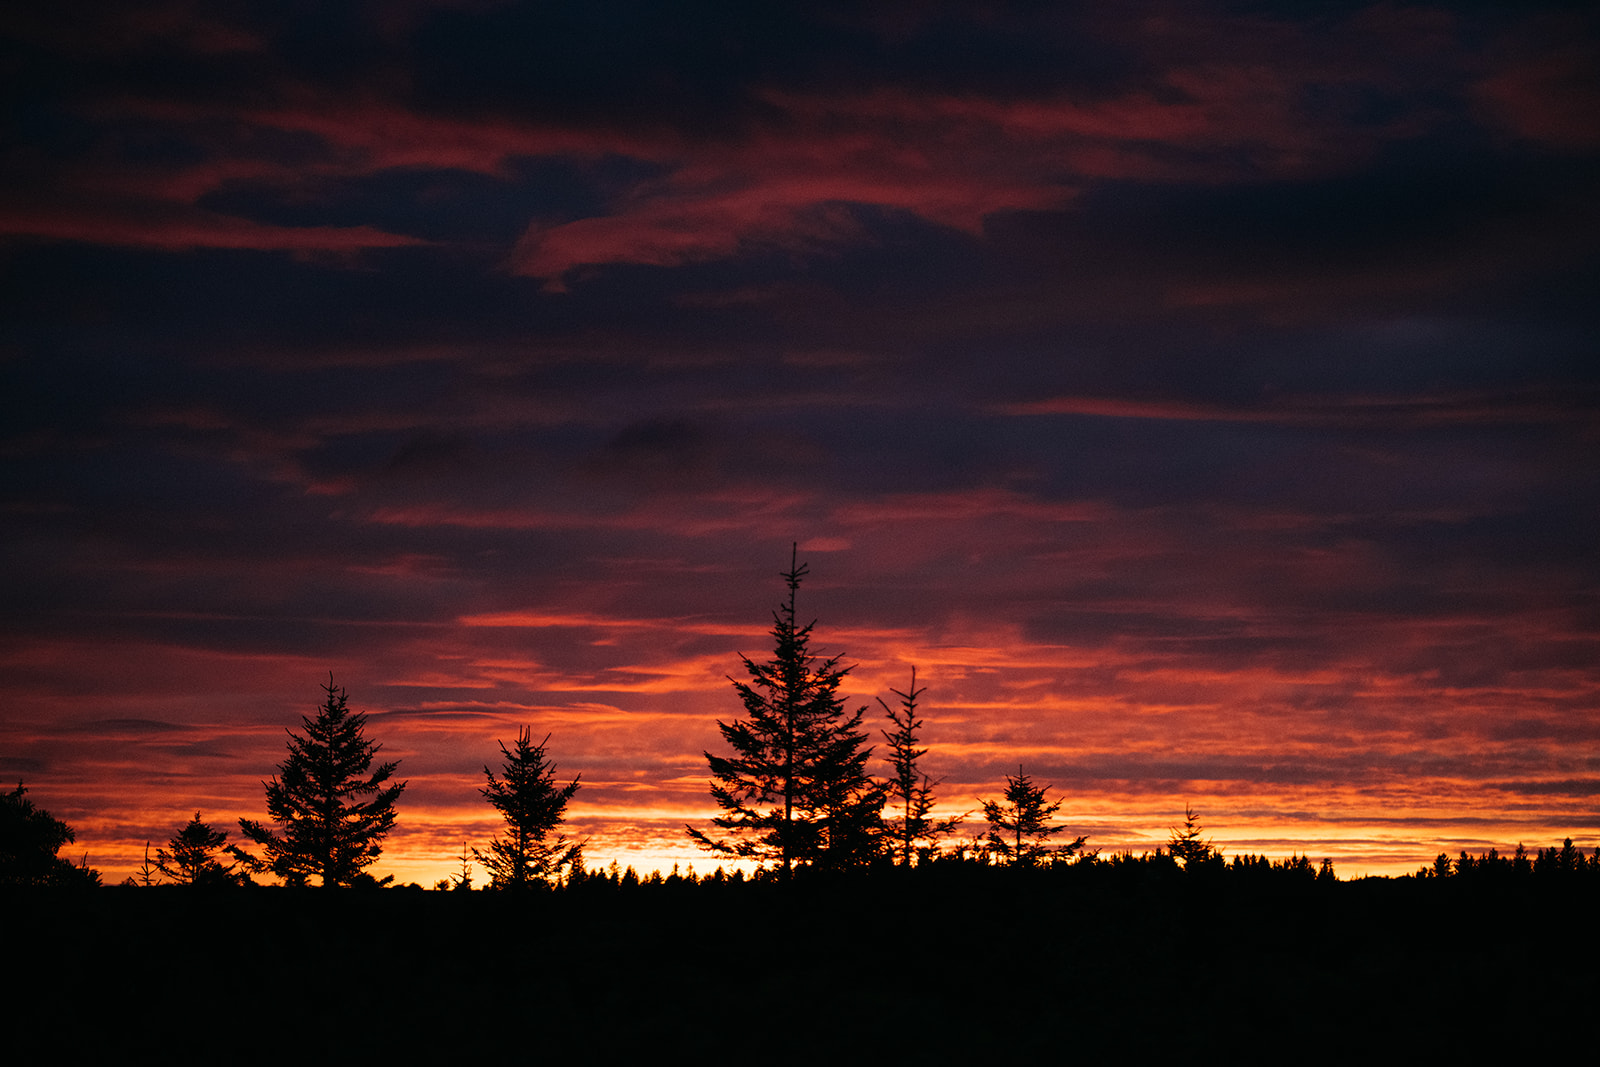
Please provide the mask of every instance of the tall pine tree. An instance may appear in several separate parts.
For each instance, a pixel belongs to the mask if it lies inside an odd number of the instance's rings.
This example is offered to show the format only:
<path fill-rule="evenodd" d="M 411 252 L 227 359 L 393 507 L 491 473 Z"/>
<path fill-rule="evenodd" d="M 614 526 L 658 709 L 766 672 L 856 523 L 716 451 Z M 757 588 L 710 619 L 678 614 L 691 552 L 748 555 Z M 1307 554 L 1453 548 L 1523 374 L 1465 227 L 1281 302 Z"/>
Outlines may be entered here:
<path fill-rule="evenodd" d="M 840 666 L 840 656 L 821 660 L 809 649 L 814 623 L 797 626 L 796 593 L 809 568 L 797 562 L 797 545 L 788 571 L 782 575 L 789 589 L 788 602 L 773 613 L 774 656 L 762 664 L 741 655 L 749 682 L 732 681 L 748 717 L 729 723 L 718 721 L 718 729 L 734 754 L 729 758 L 705 753 L 713 779 L 709 790 L 722 812 L 712 824 L 734 836 L 717 840 L 690 826 L 687 834 L 706 849 L 728 855 L 775 862 L 786 881 L 796 866 L 843 868 L 861 865 L 877 855 L 882 841 L 881 811 L 887 797 L 883 787 L 871 781 L 864 770 L 870 753 L 861 723 L 865 707 L 849 713 L 838 691 L 850 668 Z"/>
<path fill-rule="evenodd" d="M 928 750 L 916 746 L 922 722 L 917 716 L 917 699 L 927 690 L 916 686 L 916 671 L 913 665 L 909 691 L 889 690 L 901 699 L 898 710 L 877 697 L 895 729 L 881 733 L 890 746 L 890 762 L 895 772 L 889 783 L 889 793 L 901 810 L 900 817 L 888 821 L 887 830 L 893 841 L 901 865 L 909 866 L 918 841 L 926 841 L 935 847 L 938 839 L 953 832 L 965 817 L 937 820 L 929 818 L 934 804 L 933 788 L 937 783 L 920 771 L 918 761 Z"/>
<path fill-rule="evenodd" d="M 579 789 L 579 776 L 567 785 L 558 788 L 554 782 L 554 765 L 545 762 L 545 747 L 549 738 L 534 746 L 529 728 L 521 728 L 514 750 L 507 750 L 503 742 L 499 744 L 505 760 L 500 780 L 485 766 L 488 785 L 480 792 L 505 819 L 508 834 L 494 839 L 487 854 L 474 850 L 475 856 L 490 874 L 492 888 L 518 890 L 550 882 L 578 859 L 580 844 L 569 844 L 562 834 L 549 838 L 563 820 L 567 803 Z"/>
<path fill-rule="evenodd" d="M 407 783 L 387 784 L 399 763 L 387 762 L 367 774 L 381 746 L 364 738 L 365 715 L 348 711 L 346 691 L 334 685 L 331 673 L 325 700 L 315 719 L 303 717 L 304 737 L 289 731 L 289 754 L 273 781 L 264 784 L 269 816 L 283 827 L 279 832 L 247 818 L 239 820 L 244 836 L 264 848 L 264 858 L 254 857 L 234 847 L 228 850 L 256 872 L 271 872 L 291 884 L 303 884 L 315 874 L 326 887 L 353 885 L 381 854 L 381 843 L 396 820 L 395 803 Z"/>

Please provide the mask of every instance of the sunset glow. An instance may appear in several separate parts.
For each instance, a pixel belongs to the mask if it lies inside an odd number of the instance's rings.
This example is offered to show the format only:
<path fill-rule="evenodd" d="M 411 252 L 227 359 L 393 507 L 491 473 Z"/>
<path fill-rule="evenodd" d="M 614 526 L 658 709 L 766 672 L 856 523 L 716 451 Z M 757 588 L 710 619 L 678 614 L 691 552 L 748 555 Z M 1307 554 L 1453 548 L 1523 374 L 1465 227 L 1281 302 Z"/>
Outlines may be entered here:
<path fill-rule="evenodd" d="M 940 814 L 970 816 L 1023 766 L 1094 850 L 1153 850 L 1192 805 L 1223 852 L 1332 857 L 1341 876 L 1412 872 L 1440 852 L 1600 843 L 1600 196 L 1600 19 L 1564 4 L 1458 11 L 1450 6 L 1147 4 L 937 13 L 440 3 L 342 15 L 153 3 L 76 22 L 68 13 L 0 16 L 16 100 L 0 200 L 0 608 L 0 774 L 78 832 L 72 851 L 117 883 L 194 814 L 238 837 L 330 671 L 408 785 L 377 873 L 432 886 L 500 830 L 479 792 L 503 742 L 527 726 L 577 792 L 566 825 L 592 865 L 716 867 L 683 833 L 712 815 L 705 755 L 739 707 L 740 654 L 765 658 L 792 543 L 811 570 L 798 604 L 820 651 L 854 665 L 845 690 L 879 734 L 878 704 L 917 671 Z"/>

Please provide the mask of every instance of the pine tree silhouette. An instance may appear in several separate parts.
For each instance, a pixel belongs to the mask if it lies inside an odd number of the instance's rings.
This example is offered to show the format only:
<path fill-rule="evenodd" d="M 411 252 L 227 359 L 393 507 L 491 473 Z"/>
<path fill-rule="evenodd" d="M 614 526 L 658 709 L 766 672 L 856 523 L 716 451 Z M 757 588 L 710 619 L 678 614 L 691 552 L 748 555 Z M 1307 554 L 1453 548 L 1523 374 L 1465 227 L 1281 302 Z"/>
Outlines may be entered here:
<path fill-rule="evenodd" d="M 20 783 L 14 791 L 0 794 L 0 886 L 38 886 L 59 887 L 100 885 L 100 874 L 88 867 L 86 854 L 82 863 L 76 865 L 56 854 L 62 847 L 75 841 L 75 830 L 26 798 L 27 789 Z"/>
<path fill-rule="evenodd" d="M 809 568 L 797 562 L 797 545 L 784 578 L 789 590 L 788 602 L 773 613 L 774 656 L 764 664 L 740 657 L 751 681 L 734 683 L 748 718 L 716 725 L 734 754 L 727 758 L 705 753 L 713 778 L 710 791 L 723 813 L 711 821 L 734 837 L 718 840 L 691 826 L 686 832 L 704 848 L 724 854 L 776 862 L 785 881 L 797 865 L 847 868 L 867 863 L 880 851 L 882 836 L 881 811 L 887 796 L 883 787 L 870 781 L 864 769 L 871 752 L 860 726 L 865 708 L 848 713 L 838 690 L 849 669 L 840 665 L 838 656 L 821 661 L 809 649 L 814 622 L 801 628 L 796 621 L 796 593 Z"/>
<path fill-rule="evenodd" d="M 1172 827 L 1168 852 L 1180 862 L 1184 870 L 1195 870 L 1215 857 L 1220 859 L 1220 852 L 1213 847 L 1209 839 L 1202 838 L 1202 831 L 1198 815 L 1187 803 L 1184 827 Z"/>
<path fill-rule="evenodd" d="M 579 776 L 563 788 L 554 785 L 554 765 L 545 763 L 545 747 L 549 738 L 534 746 L 530 730 L 522 727 L 513 751 L 500 744 L 505 761 L 501 780 L 485 766 L 488 784 L 481 794 L 503 815 L 507 828 L 506 838 L 494 838 L 487 853 L 473 852 L 489 874 L 493 888 L 523 890 L 534 884 L 547 884 L 578 860 L 581 844 L 569 844 L 563 834 L 547 840 L 563 820 L 567 803 L 579 789 Z"/>
<path fill-rule="evenodd" d="M 311 875 L 319 876 L 324 887 L 352 886 L 381 854 L 381 843 L 396 820 L 395 803 L 407 783 L 386 785 L 399 763 L 383 763 L 368 776 L 375 755 L 382 746 L 364 739 L 365 715 L 348 711 L 346 692 L 333 684 L 332 674 L 315 719 L 303 717 L 304 737 L 289 731 L 289 755 L 279 768 L 279 775 L 264 785 L 269 816 L 282 826 L 279 832 L 247 818 L 239 821 L 244 836 L 264 848 L 265 858 L 257 858 L 233 846 L 228 851 L 253 871 L 274 873 L 290 884 L 304 884 Z"/>
<path fill-rule="evenodd" d="M 197 811 L 192 820 L 170 839 L 167 849 L 158 849 L 153 864 L 154 868 L 178 884 L 198 886 L 208 885 L 217 886 L 238 884 L 241 880 L 235 873 L 236 863 L 224 864 L 215 857 L 215 853 L 225 845 L 227 833 L 213 829 L 201 821 Z"/>
<path fill-rule="evenodd" d="M 894 843 L 902 866 L 910 866 L 917 842 L 926 840 L 935 846 L 938 839 L 953 832 L 966 816 L 937 820 L 928 818 L 935 803 L 933 789 L 937 783 L 920 771 L 918 761 L 928 750 L 917 747 L 917 733 L 923 723 L 916 715 L 918 698 L 927 690 L 916 686 L 916 670 L 913 665 L 909 691 L 889 690 L 901 699 L 898 709 L 877 698 L 895 728 L 892 732 L 880 731 L 892 750 L 889 759 L 895 773 L 889 783 L 889 792 L 901 809 L 901 816 L 886 823 L 887 830 Z"/>
<path fill-rule="evenodd" d="M 983 801 L 983 813 L 990 827 L 986 840 L 989 846 L 1011 865 L 1034 866 L 1050 851 L 1042 842 L 1065 829 L 1065 826 L 1050 826 L 1047 821 L 1062 807 L 1062 802 L 1046 803 L 1044 798 L 1049 786 L 1036 786 L 1020 767 L 1017 775 L 1008 777 L 1004 805 L 994 801 Z M 1058 855 L 1069 856 L 1081 849 L 1087 838 L 1081 836 L 1056 850 Z"/>

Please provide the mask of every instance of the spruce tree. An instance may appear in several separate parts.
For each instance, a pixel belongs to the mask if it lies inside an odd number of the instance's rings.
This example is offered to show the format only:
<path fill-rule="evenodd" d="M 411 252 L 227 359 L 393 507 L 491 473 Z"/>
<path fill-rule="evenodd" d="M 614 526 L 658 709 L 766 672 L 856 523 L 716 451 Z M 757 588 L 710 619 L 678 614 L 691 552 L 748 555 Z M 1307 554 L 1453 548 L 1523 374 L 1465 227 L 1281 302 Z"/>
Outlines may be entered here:
<path fill-rule="evenodd" d="M 56 854 L 62 847 L 75 841 L 75 830 L 26 799 L 26 789 L 20 782 L 14 791 L 0 793 L 0 886 L 44 886 L 53 887 L 96 886 L 100 884 L 100 874 L 87 866 L 87 854 L 78 866 Z"/>
<path fill-rule="evenodd" d="M 561 833 L 549 839 L 564 818 L 566 804 L 578 790 L 581 775 L 565 786 L 557 787 L 554 782 L 554 765 L 545 763 L 545 747 L 550 737 L 534 746 L 529 728 L 522 728 L 514 750 L 507 750 L 503 742 L 499 744 L 504 757 L 503 776 L 499 781 L 487 766 L 484 770 L 488 784 L 481 794 L 505 817 L 507 837 L 494 839 L 487 854 L 474 850 L 474 854 L 490 875 L 492 888 L 522 890 L 536 884 L 548 884 L 578 860 L 580 844 L 569 844 Z"/>
<path fill-rule="evenodd" d="M 148 840 L 144 849 L 142 864 L 136 869 L 137 879 L 130 877 L 124 884 L 131 883 L 143 887 L 149 887 L 159 884 L 159 871 L 150 857 Z"/>
<path fill-rule="evenodd" d="M 1187 803 L 1184 827 L 1170 827 L 1169 854 L 1181 863 L 1184 870 L 1196 869 L 1214 858 L 1221 860 L 1221 854 L 1212 845 L 1209 839 L 1203 838 L 1198 814 L 1193 811 Z"/>
<path fill-rule="evenodd" d="M 983 813 L 990 826 L 987 836 L 987 844 L 1010 865 L 1034 866 L 1050 851 L 1042 842 L 1067 827 L 1049 825 L 1049 819 L 1062 807 L 1062 802 L 1045 803 L 1046 786 L 1035 786 L 1028 775 L 1019 768 L 1017 776 L 1007 776 L 1004 806 L 994 801 L 983 801 Z M 1080 837 L 1056 850 L 1057 855 L 1070 856 L 1084 846 L 1087 837 Z"/>
<path fill-rule="evenodd" d="M 917 733 L 923 722 L 916 715 L 918 698 L 927 690 L 916 686 L 916 671 L 913 665 L 909 691 L 889 690 L 901 699 L 898 710 L 877 697 L 895 729 L 881 732 L 890 747 L 890 762 L 895 772 L 889 783 L 889 792 L 901 810 L 900 817 L 887 821 L 886 830 L 893 840 L 903 866 L 911 865 L 914 848 L 920 840 L 936 844 L 938 839 L 952 832 L 962 822 L 962 817 L 938 820 L 928 818 L 934 805 L 933 786 L 938 784 L 920 771 L 918 761 L 928 750 L 917 747 Z"/>
<path fill-rule="evenodd" d="M 748 717 L 716 725 L 734 754 L 728 758 L 705 752 L 713 779 L 709 790 L 722 813 L 711 822 L 734 836 L 717 840 L 690 826 L 686 832 L 704 848 L 723 854 L 775 862 L 786 881 L 796 866 L 847 868 L 868 863 L 879 851 L 882 839 L 881 812 L 887 793 L 869 779 L 864 768 L 871 752 L 861 725 L 865 707 L 849 713 L 838 691 L 849 670 L 837 656 L 820 660 L 809 648 L 814 624 L 797 625 L 796 593 L 809 568 L 797 562 L 797 546 L 789 570 L 782 575 L 789 589 L 788 601 L 773 613 L 774 656 L 762 664 L 741 655 L 749 682 L 732 681 Z"/>
<path fill-rule="evenodd" d="M 453 891 L 472 891 L 471 857 L 469 853 L 467 842 L 463 840 L 462 851 L 460 857 L 460 873 L 439 884 L 439 888 L 447 888 Z"/>
<path fill-rule="evenodd" d="M 153 868 L 178 884 L 200 886 L 238 885 L 242 880 L 234 871 L 236 864 L 224 864 L 213 855 L 225 845 L 227 834 L 202 822 L 197 811 L 192 820 L 170 839 L 167 849 L 158 849 L 153 864 Z"/>
<path fill-rule="evenodd" d="M 324 887 L 352 886 L 381 854 L 381 844 L 396 820 L 395 803 L 407 783 L 387 784 L 399 763 L 384 763 L 368 774 L 380 745 L 364 738 L 366 716 L 348 710 L 346 692 L 333 684 L 331 673 L 325 700 L 314 719 L 303 717 L 304 737 L 289 731 L 289 754 L 271 783 L 264 783 L 269 816 L 281 825 L 279 832 L 247 818 L 239 820 L 244 836 L 264 848 L 264 858 L 254 857 L 233 846 L 228 850 L 254 871 L 272 873 L 292 885 L 304 884 L 311 875 L 319 876 Z"/>

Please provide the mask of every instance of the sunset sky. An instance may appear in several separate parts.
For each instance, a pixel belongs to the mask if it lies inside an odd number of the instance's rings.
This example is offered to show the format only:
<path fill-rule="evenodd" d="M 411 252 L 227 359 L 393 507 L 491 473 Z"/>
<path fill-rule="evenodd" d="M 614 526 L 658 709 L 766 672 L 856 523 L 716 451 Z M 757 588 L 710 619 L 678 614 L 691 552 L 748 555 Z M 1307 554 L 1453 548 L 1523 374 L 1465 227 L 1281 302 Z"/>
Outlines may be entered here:
<path fill-rule="evenodd" d="M 739 653 L 764 658 L 793 541 L 812 571 L 798 598 L 819 650 L 851 663 L 850 706 L 871 705 L 918 674 L 942 811 L 971 812 L 1021 766 L 1061 801 L 1064 823 L 1106 851 L 1155 848 L 1192 803 L 1224 852 L 1332 856 L 1341 875 L 1411 871 L 1440 851 L 1600 842 L 1600 25 L 1590 4 L 1123 3 L 1014 5 L 831 4 L 157 3 L 24 4 L 0 14 L 0 626 L 0 778 L 78 830 L 72 852 L 118 882 L 196 812 L 235 841 L 331 670 L 409 785 L 378 873 L 431 885 L 498 830 L 482 775 L 525 724 L 580 788 L 568 816 L 592 863 L 716 866 L 682 832 L 711 815 L 704 750 L 722 751 L 715 721 L 738 716 Z"/>

